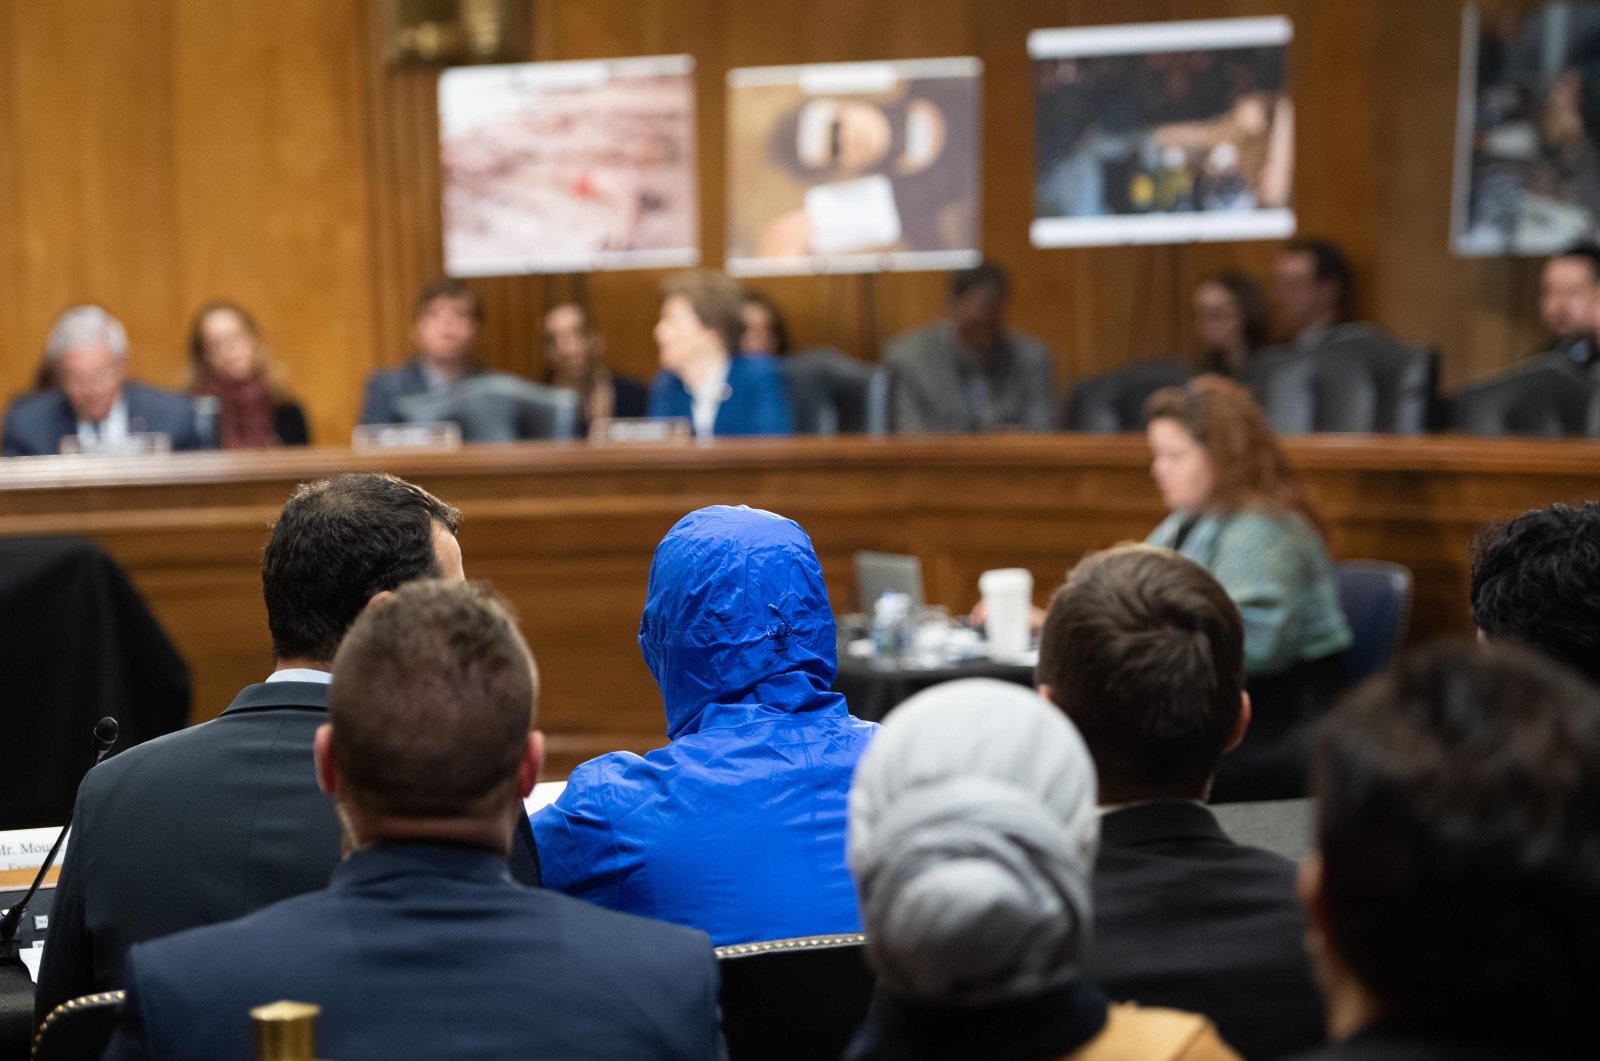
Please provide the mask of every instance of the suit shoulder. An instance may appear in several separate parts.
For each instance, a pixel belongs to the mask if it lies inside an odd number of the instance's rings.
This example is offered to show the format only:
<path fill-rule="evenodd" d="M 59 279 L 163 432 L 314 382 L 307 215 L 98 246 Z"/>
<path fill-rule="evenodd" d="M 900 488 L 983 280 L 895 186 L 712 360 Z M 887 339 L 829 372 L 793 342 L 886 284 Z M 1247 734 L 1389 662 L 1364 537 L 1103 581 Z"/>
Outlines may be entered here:
<path fill-rule="evenodd" d="M 894 336 L 884 343 L 882 359 L 887 362 L 902 363 L 920 358 L 925 351 L 935 345 L 941 326 L 937 323 Z"/>
<path fill-rule="evenodd" d="M 664 975 L 675 976 L 696 965 L 714 968 L 715 954 L 709 937 L 705 932 L 655 919 L 610 909 L 576 898 L 551 891 L 528 892 L 542 917 L 556 916 L 585 941 L 585 948 L 604 955 L 608 964 L 636 968 L 651 968 Z M 615 961 L 620 954 L 629 956 L 626 962 Z"/>
<path fill-rule="evenodd" d="M 1050 347 L 1043 339 L 1028 333 L 1012 332 L 1009 337 L 1019 357 L 1025 360 L 1032 361 L 1049 362 L 1051 358 Z"/>

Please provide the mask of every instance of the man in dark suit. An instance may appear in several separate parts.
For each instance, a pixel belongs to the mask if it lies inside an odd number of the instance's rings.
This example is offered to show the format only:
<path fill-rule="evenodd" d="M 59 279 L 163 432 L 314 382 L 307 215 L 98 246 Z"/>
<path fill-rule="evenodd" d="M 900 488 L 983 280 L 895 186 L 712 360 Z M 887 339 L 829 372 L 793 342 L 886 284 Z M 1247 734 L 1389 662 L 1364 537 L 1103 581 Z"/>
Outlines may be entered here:
<path fill-rule="evenodd" d="M 401 398 L 424 394 L 443 394 L 460 381 L 481 371 L 471 353 L 483 315 L 482 303 L 472 289 L 460 280 L 441 278 L 425 286 L 414 303 L 412 334 L 415 352 L 413 358 L 400 368 L 375 371 L 367 379 L 359 423 L 364 425 L 396 423 L 402 420 L 398 404 Z"/>
<path fill-rule="evenodd" d="M 266 546 L 261 577 L 277 669 L 265 682 L 248 687 L 213 721 L 132 748 L 92 770 L 82 784 L 45 948 L 36 999 L 37 1018 L 71 997 L 120 987 L 124 954 L 135 943 L 195 926 L 230 920 L 281 899 L 323 887 L 340 856 L 339 827 L 331 806 L 317 789 L 312 763 L 312 734 L 326 718 L 330 663 L 348 627 L 372 598 L 421 577 L 463 578 L 461 555 L 454 534 L 461 514 L 425 491 L 390 476 L 351 474 L 302 485 L 284 507 Z M 516 849 L 519 880 L 536 883 L 530 830 Z"/>
<path fill-rule="evenodd" d="M 1327 999 L 1332 1045 L 1305 1055 L 1301 1061 L 1500 1061 L 1596 1057 L 1593 1008 L 1600 989 L 1600 694 L 1571 669 L 1515 643 L 1462 643 L 1416 652 L 1348 697 L 1330 714 L 1313 754 L 1317 803 L 1316 854 L 1306 861 L 1300 882 L 1311 930 L 1307 940 Z"/>
<path fill-rule="evenodd" d="M 116 448 L 132 434 L 148 433 L 166 435 L 174 451 L 202 448 L 193 407 L 188 397 L 126 380 L 129 341 L 124 326 L 104 308 L 94 305 L 78 305 L 61 313 L 47 338 L 43 377 L 50 383 L 45 389 L 15 399 L 7 409 L 0 435 L 0 449 L 6 457 L 59 454 L 63 438 L 74 437 L 85 451 Z"/>
<path fill-rule="evenodd" d="M 1249 722 L 1249 701 L 1244 691 L 1242 619 L 1220 583 L 1200 566 L 1170 550 L 1134 544 L 1091 555 L 1075 567 L 1051 604 L 1042 634 L 1037 677 L 1042 695 L 1062 708 L 1078 726 L 1095 760 L 1103 818 L 1094 885 L 1095 935 L 1086 975 L 1117 999 L 1204 1013 L 1216 1023 L 1222 1036 L 1247 1059 L 1272 1058 L 1322 1041 L 1322 1009 L 1303 947 L 1304 921 L 1295 896 L 1295 866 L 1285 858 L 1229 841 L 1204 803 L 1222 753 L 1240 743 Z"/>
<path fill-rule="evenodd" d="M 205 927 L 135 947 L 127 958 L 127 996 L 107 1057 L 247 1061 L 254 1056 L 246 1013 L 252 1008 L 286 997 L 320 1006 L 316 1039 L 319 1056 L 492 1061 L 708 1060 L 723 1053 L 717 1011 L 718 975 L 710 940 L 701 932 L 610 911 L 553 892 L 520 888 L 508 874 L 506 856 L 541 764 L 544 743 L 534 724 L 537 679 L 532 657 L 504 606 L 483 586 L 426 581 L 403 587 L 358 620 L 336 656 L 328 722 L 316 734 L 316 775 L 338 805 L 348 853 L 326 890 L 291 899 L 229 924 Z"/>
<path fill-rule="evenodd" d="M 1004 318 L 1011 285 L 1005 270 L 996 263 L 986 262 L 952 277 L 949 319 L 898 337 L 885 344 L 882 359 L 892 374 L 894 429 L 900 433 L 974 433 L 1009 427 L 1042 433 L 1056 427 L 1052 358 L 1048 349 L 1038 338 L 1008 331 Z"/>

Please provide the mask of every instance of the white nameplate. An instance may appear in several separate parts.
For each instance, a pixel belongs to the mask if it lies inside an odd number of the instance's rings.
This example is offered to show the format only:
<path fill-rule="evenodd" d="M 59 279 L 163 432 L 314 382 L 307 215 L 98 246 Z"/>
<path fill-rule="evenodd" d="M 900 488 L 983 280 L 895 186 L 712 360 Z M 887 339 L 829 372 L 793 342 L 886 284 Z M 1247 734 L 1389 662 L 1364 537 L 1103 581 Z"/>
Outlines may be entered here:
<path fill-rule="evenodd" d="M 694 439 L 691 421 L 685 418 L 603 418 L 595 421 L 590 428 L 589 441 L 595 445 L 626 444 L 688 444 Z"/>
<path fill-rule="evenodd" d="M 354 430 L 352 438 L 352 450 L 361 451 L 400 449 L 438 449 L 451 450 L 459 448 L 462 443 L 460 426 L 453 422 L 435 422 L 432 423 L 361 425 Z"/>
<path fill-rule="evenodd" d="M 172 450 L 170 437 L 164 433 L 146 432 L 136 432 L 112 439 L 96 439 L 87 442 L 76 434 L 63 436 L 60 443 L 60 453 L 66 455 L 115 456 L 119 457 L 167 454 Z"/>
<path fill-rule="evenodd" d="M 0 831 L 0 871 L 22 869 L 36 869 L 41 865 L 60 831 L 59 827 L 38 828 L 8 831 Z M 63 862 L 68 842 L 64 842 L 56 862 L 58 866 Z"/>

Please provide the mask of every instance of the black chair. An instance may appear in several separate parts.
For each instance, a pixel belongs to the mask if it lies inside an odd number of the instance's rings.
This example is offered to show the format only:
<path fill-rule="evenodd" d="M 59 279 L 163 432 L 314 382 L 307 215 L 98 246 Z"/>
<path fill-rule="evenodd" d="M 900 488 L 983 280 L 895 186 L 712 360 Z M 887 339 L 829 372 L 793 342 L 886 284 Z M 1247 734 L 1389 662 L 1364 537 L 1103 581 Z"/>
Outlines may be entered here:
<path fill-rule="evenodd" d="M 1144 405 L 1151 394 L 1165 387 L 1182 385 L 1195 375 L 1191 367 L 1180 363 L 1164 360 L 1152 360 L 1087 378 L 1074 388 L 1065 406 L 1063 425 L 1067 431 L 1102 433 L 1139 431 L 1144 429 Z"/>
<path fill-rule="evenodd" d="M 580 413 L 579 395 L 570 389 L 547 386 L 505 373 L 484 373 L 466 379 L 443 394 L 412 395 L 396 402 L 401 419 L 408 423 L 454 422 L 460 426 L 464 442 L 487 443 L 542 439 L 571 439 L 576 437 Z"/>
<path fill-rule="evenodd" d="M 1348 560 L 1335 565 L 1340 603 L 1355 638 L 1343 656 L 1342 662 L 1347 679 L 1352 685 L 1382 670 L 1403 646 L 1408 632 L 1413 590 L 1412 572 L 1404 565 L 1374 560 Z"/>
<path fill-rule="evenodd" d="M 1461 390 L 1452 401 L 1451 426 L 1464 434 L 1490 437 L 1513 436 L 1556 437 L 1600 435 L 1600 387 L 1579 373 L 1549 363 L 1520 369 Z"/>
<path fill-rule="evenodd" d="M 1378 330 L 1364 325 L 1345 325 L 1337 336 L 1307 351 L 1279 348 L 1256 355 L 1246 369 L 1245 378 L 1276 432 L 1283 434 L 1334 432 L 1420 434 L 1428 429 L 1437 400 L 1437 354 L 1430 350 L 1404 346 Z"/>
<path fill-rule="evenodd" d="M 864 959 L 866 937 L 862 933 L 804 937 L 716 948 L 721 976 L 720 1000 L 724 1031 L 730 1061 L 815 1061 L 840 1057 L 866 1016 L 877 980 Z"/>
<path fill-rule="evenodd" d="M 120 990 L 78 997 L 56 1006 L 41 1023 L 34 1037 L 31 1056 L 34 1061 L 81 1061 L 100 1057 L 104 1052 L 114 1031 L 118 1009 L 126 993 Z"/>
<path fill-rule="evenodd" d="M 845 433 L 881 436 L 887 433 L 889 398 L 888 371 L 881 366 L 860 361 L 833 349 L 818 349 L 791 355 L 778 361 L 787 381 L 797 435 L 831 436 Z"/>

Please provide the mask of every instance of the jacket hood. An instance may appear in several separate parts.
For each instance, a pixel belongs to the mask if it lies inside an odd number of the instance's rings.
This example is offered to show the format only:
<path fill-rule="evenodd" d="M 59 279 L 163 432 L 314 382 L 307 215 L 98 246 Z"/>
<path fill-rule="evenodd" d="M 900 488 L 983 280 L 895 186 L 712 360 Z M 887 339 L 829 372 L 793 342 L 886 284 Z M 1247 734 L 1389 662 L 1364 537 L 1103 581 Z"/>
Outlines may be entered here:
<path fill-rule="evenodd" d="M 715 714 L 723 722 L 751 721 L 763 715 L 790 714 L 832 706 L 840 701 L 829 691 L 836 672 L 835 625 L 820 565 L 809 537 L 797 523 L 772 513 L 747 507 L 713 506 L 695 511 L 679 521 L 656 548 L 638 637 L 643 655 L 662 692 L 670 739 L 698 731 Z"/>

